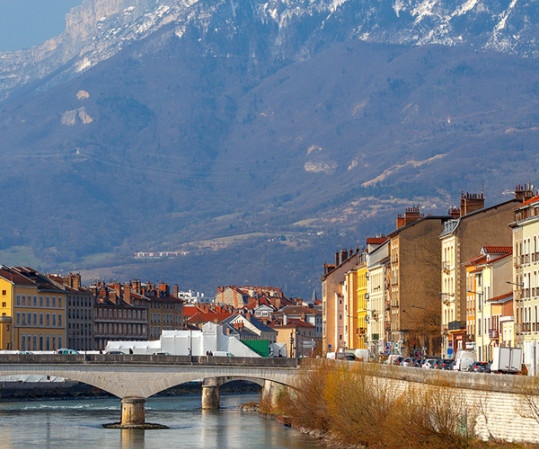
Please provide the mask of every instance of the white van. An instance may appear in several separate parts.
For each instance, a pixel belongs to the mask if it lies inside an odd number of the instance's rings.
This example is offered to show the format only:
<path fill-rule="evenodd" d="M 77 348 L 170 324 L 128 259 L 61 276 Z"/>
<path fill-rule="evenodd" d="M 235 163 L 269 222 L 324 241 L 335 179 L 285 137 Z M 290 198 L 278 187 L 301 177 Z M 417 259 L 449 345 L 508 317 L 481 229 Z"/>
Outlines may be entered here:
<path fill-rule="evenodd" d="M 470 371 L 473 364 L 476 360 L 476 356 L 474 351 L 469 351 L 459 350 L 455 359 L 455 363 L 453 369 L 460 371 Z"/>

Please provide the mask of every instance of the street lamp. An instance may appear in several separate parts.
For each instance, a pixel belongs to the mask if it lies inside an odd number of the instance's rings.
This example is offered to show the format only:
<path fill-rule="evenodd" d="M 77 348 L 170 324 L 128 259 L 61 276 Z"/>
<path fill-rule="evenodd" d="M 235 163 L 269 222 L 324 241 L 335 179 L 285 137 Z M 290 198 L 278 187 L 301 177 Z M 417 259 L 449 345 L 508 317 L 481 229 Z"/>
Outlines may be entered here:
<path fill-rule="evenodd" d="M 414 308 L 421 309 L 423 310 L 424 326 L 423 345 L 423 355 L 426 356 L 426 307 L 418 306 L 414 305 L 410 305 L 410 307 Z"/>

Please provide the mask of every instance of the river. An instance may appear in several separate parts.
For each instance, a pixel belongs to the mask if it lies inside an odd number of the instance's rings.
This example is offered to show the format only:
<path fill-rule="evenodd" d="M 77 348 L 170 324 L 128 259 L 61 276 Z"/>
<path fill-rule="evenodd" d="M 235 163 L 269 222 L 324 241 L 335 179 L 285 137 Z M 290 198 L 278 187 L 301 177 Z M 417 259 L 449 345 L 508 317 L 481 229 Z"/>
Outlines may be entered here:
<path fill-rule="evenodd" d="M 246 413 L 237 408 L 240 404 L 258 400 L 258 394 L 222 394 L 220 411 L 204 411 L 200 409 L 201 401 L 200 395 L 172 396 L 149 398 L 146 403 L 146 421 L 170 426 L 165 430 L 126 430 L 104 429 L 101 424 L 119 422 L 120 414 L 120 399 L 100 399 L 6 402 L 0 402 L 0 449 L 49 449 L 83 449 L 87 448 L 112 449 L 166 449 L 170 448 L 267 449 L 324 449 L 328 447 L 319 442 L 290 428 L 285 427 L 271 419 L 262 418 L 255 413 Z"/>

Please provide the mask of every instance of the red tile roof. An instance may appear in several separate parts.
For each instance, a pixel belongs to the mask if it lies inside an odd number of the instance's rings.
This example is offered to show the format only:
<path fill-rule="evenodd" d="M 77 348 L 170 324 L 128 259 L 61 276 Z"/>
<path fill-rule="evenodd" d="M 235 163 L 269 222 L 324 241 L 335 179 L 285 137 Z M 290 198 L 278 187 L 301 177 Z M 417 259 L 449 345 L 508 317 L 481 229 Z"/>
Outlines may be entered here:
<path fill-rule="evenodd" d="M 539 196 L 535 196 L 530 199 L 522 203 L 515 208 L 515 209 L 519 209 L 520 207 L 528 205 L 539 201 Z"/>
<path fill-rule="evenodd" d="M 512 253 L 513 248 L 510 246 L 484 246 L 483 248 L 485 253 L 497 253 L 501 254 Z"/>
<path fill-rule="evenodd" d="M 388 237 L 375 237 L 373 238 L 367 238 L 366 241 L 367 244 L 381 244 L 388 240 Z"/>
<path fill-rule="evenodd" d="M 512 291 L 501 295 L 488 299 L 489 302 L 499 301 L 505 299 L 512 299 L 513 295 L 513 293 Z"/>
<path fill-rule="evenodd" d="M 15 284 L 24 285 L 36 285 L 31 280 L 20 274 L 12 271 L 8 268 L 4 268 L 0 269 L 0 277 L 2 277 L 7 280 Z"/>

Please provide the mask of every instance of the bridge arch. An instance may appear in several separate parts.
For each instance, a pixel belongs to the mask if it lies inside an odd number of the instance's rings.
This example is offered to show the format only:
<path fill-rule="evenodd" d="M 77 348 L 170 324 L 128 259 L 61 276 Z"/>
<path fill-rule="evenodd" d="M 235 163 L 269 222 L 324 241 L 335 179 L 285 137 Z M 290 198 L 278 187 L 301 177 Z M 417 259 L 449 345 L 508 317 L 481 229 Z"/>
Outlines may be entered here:
<path fill-rule="evenodd" d="M 147 398 L 167 389 L 186 383 L 199 380 L 203 380 L 203 408 L 205 391 L 210 400 L 208 408 L 214 408 L 219 405 L 219 386 L 234 380 L 245 380 L 263 385 L 266 381 L 291 387 L 295 386 L 298 367 L 295 360 L 287 359 L 274 360 L 270 359 L 256 359 L 203 357 L 159 356 L 126 356 L 110 358 L 104 355 L 44 356 L 0 356 L 0 376 L 17 375 L 36 375 L 53 376 L 83 383 L 100 389 L 122 399 L 122 423 L 127 426 L 144 424 L 144 403 Z"/>

